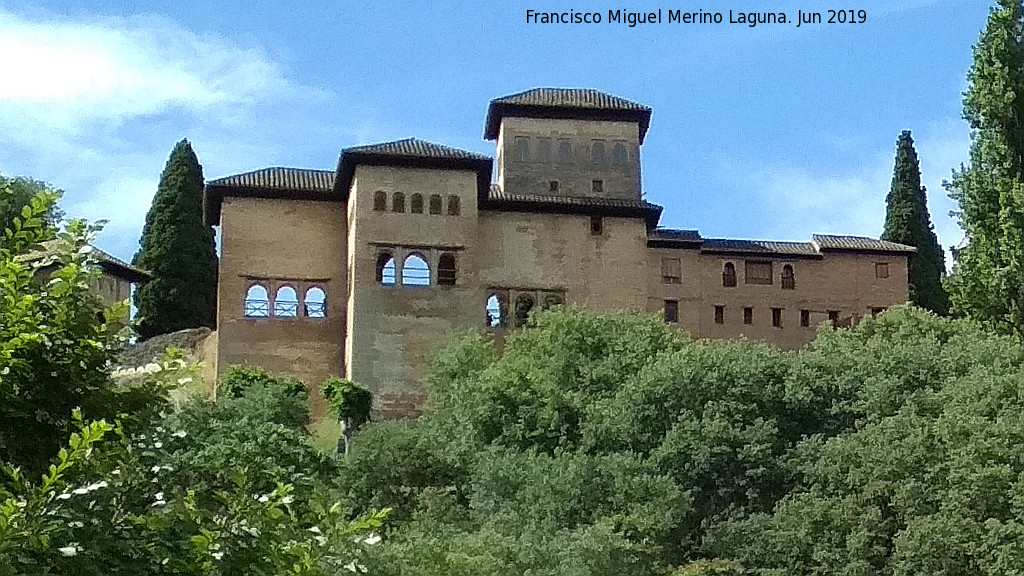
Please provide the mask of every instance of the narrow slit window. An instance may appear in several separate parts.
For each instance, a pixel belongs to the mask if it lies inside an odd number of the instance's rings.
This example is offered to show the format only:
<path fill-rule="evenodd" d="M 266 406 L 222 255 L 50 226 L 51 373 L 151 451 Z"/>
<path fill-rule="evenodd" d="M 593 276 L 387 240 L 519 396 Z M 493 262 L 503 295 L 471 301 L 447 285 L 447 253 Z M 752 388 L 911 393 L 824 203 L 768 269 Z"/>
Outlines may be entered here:
<path fill-rule="evenodd" d="M 745 307 L 743 312 L 744 316 L 744 324 L 751 325 L 753 322 L 753 307 Z"/>
<path fill-rule="evenodd" d="M 422 194 L 418 193 L 413 193 L 411 197 L 410 204 L 410 213 L 421 214 L 423 213 L 423 198 Z"/>
<path fill-rule="evenodd" d="M 377 282 L 383 285 L 395 285 L 397 280 L 396 263 L 391 253 L 383 252 L 377 256 L 376 271 L 376 278 Z"/>
<path fill-rule="evenodd" d="M 795 289 L 795 277 L 792 265 L 787 264 L 783 266 L 781 278 L 782 289 L 787 290 L 791 290 Z"/>
<path fill-rule="evenodd" d="M 782 308 L 772 308 L 772 323 L 773 327 L 780 328 L 782 327 Z"/>
<path fill-rule="evenodd" d="M 801 318 L 800 322 L 802 327 L 810 327 L 810 310 L 801 310 Z"/>
<path fill-rule="evenodd" d="M 255 284 L 248 289 L 244 303 L 244 317 L 267 317 L 270 315 L 269 304 L 269 297 L 267 289 L 263 285 Z"/>
<path fill-rule="evenodd" d="M 438 215 L 442 214 L 442 199 L 440 195 L 431 195 L 429 199 L 429 213 L 432 215 Z"/>
<path fill-rule="evenodd" d="M 445 253 L 440 256 L 437 271 L 437 281 L 439 285 L 446 286 L 455 286 L 457 274 L 455 255 L 449 253 Z"/>
<path fill-rule="evenodd" d="M 714 308 L 714 322 L 717 324 L 724 324 L 724 317 L 725 307 L 721 305 L 716 305 Z"/>
<path fill-rule="evenodd" d="M 737 284 L 736 272 L 734 264 L 731 262 L 724 263 L 722 278 L 723 287 L 735 287 Z"/>
<path fill-rule="evenodd" d="M 387 194 L 383 191 L 376 191 L 374 194 L 373 210 L 382 212 L 387 210 Z"/>
<path fill-rule="evenodd" d="M 424 258 L 417 254 L 411 254 L 405 259 L 402 270 L 402 284 L 406 286 L 430 286 L 430 270 L 429 266 Z"/>
<path fill-rule="evenodd" d="M 663 283 L 670 284 L 677 284 L 681 283 L 681 262 L 679 258 L 662 258 L 662 275 Z"/>
<path fill-rule="evenodd" d="M 664 319 L 666 323 L 678 323 L 679 316 L 678 301 L 676 300 L 664 300 Z"/>
<path fill-rule="evenodd" d="M 322 318 L 326 317 L 326 298 L 324 290 L 319 287 L 311 287 L 305 292 L 303 300 L 303 306 L 304 316 L 311 318 Z"/>
<path fill-rule="evenodd" d="M 294 288 L 290 286 L 283 286 L 278 289 L 274 299 L 273 313 L 275 317 L 293 318 L 298 315 L 298 301 L 297 294 Z"/>
<path fill-rule="evenodd" d="M 460 216 L 460 197 L 456 195 L 451 195 L 448 197 L 447 214 L 450 216 Z"/>
<path fill-rule="evenodd" d="M 396 192 L 393 196 L 392 211 L 398 213 L 405 213 L 405 197 L 404 193 L 400 192 Z"/>
<path fill-rule="evenodd" d="M 558 192 L 559 190 L 559 181 L 555 180 L 551 180 L 553 181 L 549 181 L 549 192 Z"/>
<path fill-rule="evenodd" d="M 828 318 L 832 328 L 838 328 L 839 318 L 840 312 L 835 310 L 829 310 L 828 313 Z"/>
<path fill-rule="evenodd" d="M 591 235 L 595 236 L 599 236 L 603 234 L 603 220 L 601 216 L 591 216 L 590 229 Z"/>

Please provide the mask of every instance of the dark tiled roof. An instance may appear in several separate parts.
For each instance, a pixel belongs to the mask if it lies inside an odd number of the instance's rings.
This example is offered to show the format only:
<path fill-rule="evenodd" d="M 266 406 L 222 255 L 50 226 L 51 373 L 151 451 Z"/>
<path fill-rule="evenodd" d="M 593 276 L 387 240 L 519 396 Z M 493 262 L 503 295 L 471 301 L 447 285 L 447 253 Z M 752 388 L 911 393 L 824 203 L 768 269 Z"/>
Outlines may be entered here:
<path fill-rule="evenodd" d="M 593 89 L 569 88 L 536 88 L 519 93 L 494 99 L 489 104 L 485 128 L 485 139 L 497 139 L 502 116 L 537 118 L 576 119 L 638 122 L 639 127 L 639 140 L 641 144 L 650 124 L 651 108 L 638 103 Z"/>
<path fill-rule="evenodd" d="M 915 252 L 916 248 L 906 245 L 867 237 L 834 235 L 817 235 L 813 236 L 813 242 L 819 250 L 836 250 L 878 252 Z"/>
<path fill-rule="evenodd" d="M 656 226 L 663 208 L 658 205 L 639 200 L 592 197 L 533 195 L 506 194 L 496 183 L 489 187 L 487 198 L 480 203 L 480 208 L 484 210 L 586 214 L 644 218 L 649 230 Z"/>
<path fill-rule="evenodd" d="M 204 211 L 206 222 L 212 225 L 219 224 L 222 201 L 224 196 L 234 196 L 318 200 L 337 200 L 333 193 L 335 173 L 331 171 L 278 167 L 271 167 L 208 181 L 204 193 Z"/>
<path fill-rule="evenodd" d="M 238 188 L 256 188 L 294 190 L 329 191 L 333 188 L 335 173 L 331 171 L 278 167 L 271 167 L 209 181 L 206 185 L 211 186 Z"/>
<path fill-rule="evenodd" d="M 472 152 L 414 138 L 410 138 L 402 140 L 348 148 L 343 150 L 343 154 L 369 154 L 392 157 L 460 159 L 467 160 L 491 160 L 490 157 Z"/>
<path fill-rule="evenodd" d="M 809 242 L 795 242 L 725 239 L 704 239 L 701 249 L 705 252 L 734 253 L 777 255 L 810 256 L 820 256 L 815 246 Z"/>
<path fill-rule="evenodd" d="M 396 141 L 348 148 L 343 150 L 340 157 L 334 189 L 335 195 L 342 199 L 347 199 L 356 165 L 374 165 L 397 166 L 459 170 L 471 170 L 477 172 L 478 199 L 486 198 L 494 162 L 490 157 L 472 152 L 413 138 Z"/>
<path fill-rule="evenodd" d="M 682 230 L 676 229 L 658 228 L 649 235 L 649 239 L 658 240 L 662 240 L 674 242 L 701 242 L 702 238 L 697 230 Z"/>
<path fill-rule="evenodd" d="M 122 278 L 130 282 L 137 283 L 144 282 L 151 279 L 150 273 L 125 262 L 106 252 L 95 247 L 92 247 L 91 253 L 105 270 L 112 275 Z"/>
<path fill-rule="evenodd" d="M 593 89 L 565 88 L 536 88 L 519 93 L 494 99 L 492 102 L 497 103 L 552 107 L 579 108 L 614 110 L 633 110 L 650 111 L 650 107 Z"/>

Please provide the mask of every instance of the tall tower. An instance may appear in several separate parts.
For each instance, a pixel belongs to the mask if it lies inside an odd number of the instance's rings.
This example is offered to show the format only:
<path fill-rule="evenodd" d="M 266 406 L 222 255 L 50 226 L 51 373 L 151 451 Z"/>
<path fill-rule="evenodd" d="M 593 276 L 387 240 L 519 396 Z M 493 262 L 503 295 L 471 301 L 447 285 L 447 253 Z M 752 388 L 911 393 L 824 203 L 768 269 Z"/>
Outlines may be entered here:
<path fill-rule="evenodd" d="M 513 196 L 545 196 L 602 198 L 641 201 L 640 168 L 640 148 L 650 122 L 651 109 L 643 105 L 591 89 L 538 88 L 493 100 L 488 109 L 484 138 L 497 141 L 498 181 L 503 194 Z"/>

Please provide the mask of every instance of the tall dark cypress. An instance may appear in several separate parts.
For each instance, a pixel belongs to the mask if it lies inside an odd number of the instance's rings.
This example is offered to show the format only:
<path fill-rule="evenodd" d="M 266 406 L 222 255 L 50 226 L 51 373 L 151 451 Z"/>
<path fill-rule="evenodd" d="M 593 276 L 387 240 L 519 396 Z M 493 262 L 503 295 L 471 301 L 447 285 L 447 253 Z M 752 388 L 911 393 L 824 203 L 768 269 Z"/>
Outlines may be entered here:
<path fill-rule="evenodd" d="M 960 207 L 960 223 L 965 233 L 966 244 L 955 253 L 954 273 L 949 284 L 953 313 L 974 318 L 1002 332 L 1024 336 L 1024 119 L 1024 29 L 1021 0 L 998 0 L 990 13 L 986 27 L 974 49 L 974 61 L 968 76 L 969 87 L 964 99 L 964 117 L 972 129 L 969 166 L 955 172 L 947 188 Z"/>
<path fill-rule="evenodd" d="M 213 230 L 203 219 L 203 171 L 189 142 L 183 139 L 174 146 L 160 180 L 159 186 L 147 216 L 140 243 L 140 249 L 133 260 L 134 264 L 152 273 L 152 280 L 137 289 L 136 298 L 139 319 L 138 330 L 140 337 L 144 338 L 188 328 L 215 325 L 218 264 Z"/>
<path fill-rule="evenodd" d="M 910 300 L 916 305 L 942 315 L 949 314 L 949 300 L 941 282 L 945 274 L 945 259 L 943 250 L 934 231 L 927 205 L 926 189 L 922 184 L 918 158 L 910 131 L 903 131 L 898 139 L 893 180 L 886 200 L 887 208 L 883 239 L 916 247 L 917 251 L 909 260 Z"/>

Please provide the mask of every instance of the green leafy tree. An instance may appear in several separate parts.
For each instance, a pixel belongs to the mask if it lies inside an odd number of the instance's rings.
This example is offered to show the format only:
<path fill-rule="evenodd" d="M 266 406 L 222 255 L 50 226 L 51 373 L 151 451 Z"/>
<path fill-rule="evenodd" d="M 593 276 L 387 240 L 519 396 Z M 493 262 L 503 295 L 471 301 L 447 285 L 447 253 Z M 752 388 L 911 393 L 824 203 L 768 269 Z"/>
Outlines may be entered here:
<path fill-rule="evenodd" d="M 350 441 L 355 432 L 370 420 L 372 404 L 372 395 L 370 391 L 351 381 L 335 378 L 326 381 L 322 388 L 322 393 L 329 404 L 331 413 L 337 418 L 341 426 L 341 434 L 338 445 L 338 452 L 348 456 Z"/>
<path fill-rule="evenodd" d="M 990 13 L 987 25 L 974 49 L 974 62 L 968 76 L 969 87 L 964 100 L 964 116 L 973 131 L 969 165 L 955 172 L 947 187 L 951 196 L 958 201 L 960 222 L 966 237 L 966 245 L 956 253 L 956 268 L 950 284 L 950 296 L 954 313 L 975 318 L 1006 333 L 1024 334 L 1024 125 L 1020 122 L 1024 111 L 1024 28 L 1021 0 L 999 0 Z"/>
<path fill-rule="evenodd" d="M 24 207 L 30 205 L 33 198 L 42 193 L 54 194 L 58 197 L 62 195 L 62 191 L 53 188 L 44 182 L 24 177 L 9 178 L 0 174 L 0 187 L 5 187 L 6 191 L 0 198 L 0 231 L 5 230 L 11 226 L 15 218 L 20 217 Z M 49 225 L 55 227 L 63 215 L 56 203 L 52 203 L 42 218 Z"/>
<path fill-rule="evenodd" d="M 948 297 L 942 285 L 942 280 L 945 276 L 945 256 L 933 228 L 927 206 L 926 188 L 922 186 L 918 157 L 910 131 L 903 131 L 898 139 L 894 174 L 890 191 L 886 199 L 887 207 L 885 226 L 882 239 L 917 247 L 917 252 L 910 257 L 908 273 L 909 277 L 910 299 L 916 305 L 942 315 L 949 314 Z"/>
<path fill-rule="evenodd" d="M 120 340 L 118 318 L 123 318 L 127 311 L 123 306 L 106 311 L 99 297 L 89 288 L 101 274 L 87 247 L 98 228 L 75 220 L 60 234 L 49 225 L 48 218 L 54 213 L 57 195 L 47 190 L 32 197 L 0 238 L 0 459 L 34 472 L 42 470 L 73 430 L 72 409 L 81 408 L 87 418 L 114 417 L 124 407 L 105 372 L 114 359 Z M 8 183 L 0 182 L 0 198 L 10 202 L 17 194 Z M 41 243 L 47 242 L 47 251 L 40 257 Z"/>
<path fill-rule="evenodd" d="M 215 326 L 218 264 L 212 227 L 205 224 L 202 210 L 204 181 L 201 167 L 189 142 L 183 139 L 172 150 L 147 216 L 140 241 L 140 248 L 132 263 L 152 273 L 152 279 L 138 288 L 136 294 L 139 335 L 144 338 L 188 328 Z"/>

